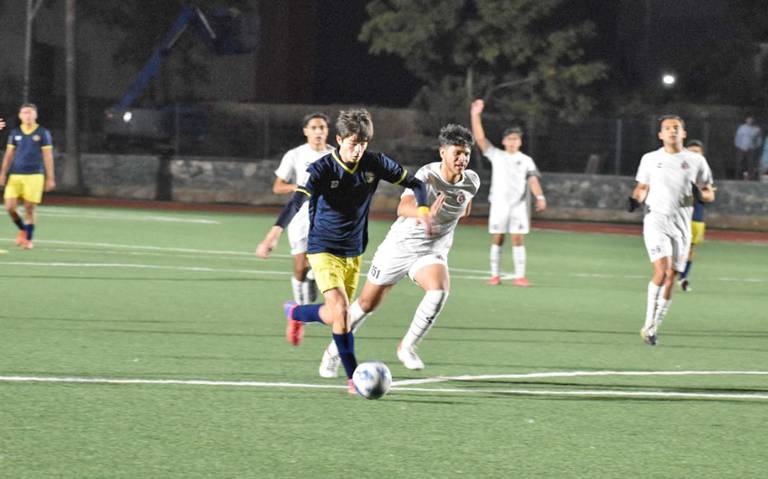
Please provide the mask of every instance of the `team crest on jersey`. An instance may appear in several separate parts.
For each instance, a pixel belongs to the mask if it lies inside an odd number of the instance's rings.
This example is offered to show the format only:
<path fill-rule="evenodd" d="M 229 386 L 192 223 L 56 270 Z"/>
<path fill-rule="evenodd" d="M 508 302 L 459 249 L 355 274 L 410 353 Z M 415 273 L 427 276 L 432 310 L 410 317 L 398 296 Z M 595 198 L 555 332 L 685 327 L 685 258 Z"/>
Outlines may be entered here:
<path fill-rule="evenodd" d="M 364 174 L 366 183 L 370 183 L 369 184 L 374 182 L 376 177 L 374 172 L 365 171 Z"/>
<path fill-rule="evenodd" d="M 660 162 L 658 163 L 657 163 L 656 167 L 658 168 L 662 168 L 662 163 Z"/>
<path fill-rule="evenodd" d="M 38 142 L 42 139 L 41 138 L 39 135 L 35 135 L 32 137 L 33 141 Z"/>
<path fill-rule="evenodd" d="M 684 170 L 686 170 L 690 168 L 690 165 L 686 162 L 688 161 L 683 161 L 681 165 L 681 168 Z"/>
<path fill-rule="evenodd" d="M 330 188 L 334 189 L 338 187 L 339 185 L 339 181 L 337 180 L 332 180 L 330 183 Z"/>
<path fill-rule="evenodd" d="M 22 136 L 20 135 L 15 136 L 15 141 L 20 141 L 22 140 Z"/>
<path fill-rule="evenodd" d="M 458 196 L 457 194 L 456 201 L 459 203 L 457 204 L 462 204 L 465 202 L 466 198 L 466 197 L 463 192 L 459 192 Z"/>

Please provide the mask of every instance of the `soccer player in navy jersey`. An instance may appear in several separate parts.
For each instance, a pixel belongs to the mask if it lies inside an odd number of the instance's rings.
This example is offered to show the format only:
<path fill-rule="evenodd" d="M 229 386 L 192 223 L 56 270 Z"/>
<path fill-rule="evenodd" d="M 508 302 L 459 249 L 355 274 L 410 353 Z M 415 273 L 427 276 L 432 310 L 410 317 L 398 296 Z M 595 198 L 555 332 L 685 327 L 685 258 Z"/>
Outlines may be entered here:
<path fill-rule="evenodd" d="M 37 124 L 37 107 L 29 102 L 21 105 L 19 113 L 21 124 L 19 128 L 11 130 L 0 170 L 0 186 L 5 186 L 4 195 L 5 208 L 20 231 L 16 239 L 16 244 L 25 249 L 31 249 L 36 217 L 36 207 L 42 200 L 43 192 L 55 189 L 52 139 L 49 131 Z M 19 200 L 23 200 L 26 222 L 23 221 L 17 210 Z"/>
<path fill-rule="evenodd" d="M 347 376 L 350 394 L 355 392 L 351 378 L 357 364 L 354 352 L 354 338 L 349 329 L 349 305 L 357 286 L 362 256 L 368 241 L 367 225 L 371 199 L 381 179 L 413 190 L 418 209 L 419 220 L 427 232 L 431 232 L 431 213 L 428 203 L 426 185 L 386 155 L 366 151 L 373 134 L 373 124 L 370 113 L 363 109 L 340 111 L 336 125 L 338 149 L 314 162 L 308 168 L 309 178 L 296 191 L 256 251 L 259 257 L 266 258 L 277 244 L 282 232 L 305 201 L 309 200 L 310 223 L 307 257 L 315 276 L 317 285 L 325 300 L 325 304 L 298 305 L 290 300 L 284 306 L 287 322 L 286 337 L 291 344 L 299 345 L 303 336 L 303 323 L 320 322 L 331 326 L 334 340 Z"/>

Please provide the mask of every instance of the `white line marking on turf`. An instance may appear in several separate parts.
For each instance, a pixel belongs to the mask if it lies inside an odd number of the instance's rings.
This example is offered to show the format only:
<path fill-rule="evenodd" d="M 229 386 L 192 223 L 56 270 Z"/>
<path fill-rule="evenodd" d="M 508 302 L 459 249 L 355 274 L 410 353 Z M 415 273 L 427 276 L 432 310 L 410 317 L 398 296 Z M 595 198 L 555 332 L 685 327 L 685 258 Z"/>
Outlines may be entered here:
<path fill-rule="evenodd" d="M 393 382 L 393 386 L 418 385 L 434 383 L 457 381 L 478 381 L 498 379 L 519 379 L 542 378 L 586 377 L 605 376 L 716 376 L 741 375 L 768 376 L 768 371 L 702 371 L 690 370 L 688 371 L 560 371 L 512 374 L 484 375 L 442 376 L 427 378 L 397 381 Z"/>
<path fill-rule="evenodd" d="M 429 388 L 409 387 L 405 384 L 425 384 L 429 382 L 464 381 L 497 378 L 567 377 L 584 376 L 682 376 L 701 375 L 716 376 L 739 375 L 768 375 L 767 371 L 560 371 L 535 373 L 427 378 L 420 380 L 409 380 L 394 382 L 392 386 L 394 391 L 438 393 L 479 394 L 499 394 L 529 396 L 578 396 L 601 397 L 656 397 L 690 399 L 751 399 L 768 400 L 768 393 L 695 393 L 652 390 L 648 391 L 596 390 L 583 389 L 569 390 L 493 389 L 445 388 Z M 102 384 L 131 385 L 166 385 L 282 388 L 309 389 L 344 389 L 347 385 L 251 381 L 232 381 L 189 379 L 151 379 L 129 378 L 79 377 L 11 376 L 0 376 L 0 382 L 31 383 Z"/>
<path fill-rule="evenodd" d="M 138 216 L 111 214 L 86 214 L 74 213 L 54 212 L 48 211 L 40 215 L 42 216 L 64 218 L 107 220 L 125 221 L 148 222 L 186 223 L 212 225 L 220 225 L 221 221 L 207 219 L 183 218 L 168 216 Z"/>
<path fill-rule="evenodd" d="M 293 273 L 287 270 L 283 271 L 263 270 L 238 269 L 200 267 L 168 266 L 144 264 L 120 263 L 83 263 L 49 262 L 47 263 L 37 262 L 9 261 L 1 263 L 10 265 L 23 266 L 53 267 L 74 268 L 106 268 L 129 269 L 140 269 L 163 270 L 216 273 L 234 273 L 257 274 L 280 275 L 290 275 Z"/>

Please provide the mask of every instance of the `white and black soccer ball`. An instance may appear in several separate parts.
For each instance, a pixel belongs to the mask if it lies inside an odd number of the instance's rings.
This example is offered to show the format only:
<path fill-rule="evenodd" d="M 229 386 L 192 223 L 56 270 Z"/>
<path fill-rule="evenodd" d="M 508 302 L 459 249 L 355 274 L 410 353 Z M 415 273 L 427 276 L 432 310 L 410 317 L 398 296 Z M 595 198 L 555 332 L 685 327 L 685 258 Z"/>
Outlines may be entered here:
<path fill-rule="evenodd" d="M 375 361 L 360 363 L 353 373 L 353 382 L 358 394 L 367 399 L 377 399 L 382 397 L 389 391 L 392 381 L 392 377 L 389 369 L 383 362 Z"/>

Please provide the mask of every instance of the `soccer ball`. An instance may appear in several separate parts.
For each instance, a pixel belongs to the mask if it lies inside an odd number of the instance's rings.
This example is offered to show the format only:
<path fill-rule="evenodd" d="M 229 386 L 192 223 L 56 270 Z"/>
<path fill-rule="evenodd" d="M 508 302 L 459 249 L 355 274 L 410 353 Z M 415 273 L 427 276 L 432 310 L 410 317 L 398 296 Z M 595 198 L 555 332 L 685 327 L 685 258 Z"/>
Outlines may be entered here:
<path fill-rule="evenodd" d="M 353 373 L 353 382 L 358 394 L 367 399 L 377 399 L 383 396 L 389 391 L 392 381 L 392 377 L 389 369 L 383 362 L 375 361 L 360 363 Z"/>

